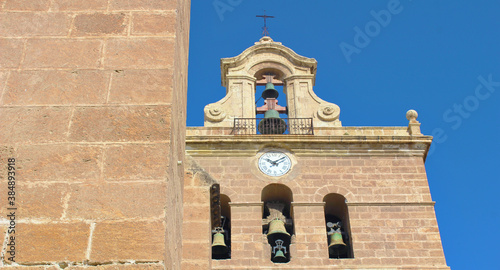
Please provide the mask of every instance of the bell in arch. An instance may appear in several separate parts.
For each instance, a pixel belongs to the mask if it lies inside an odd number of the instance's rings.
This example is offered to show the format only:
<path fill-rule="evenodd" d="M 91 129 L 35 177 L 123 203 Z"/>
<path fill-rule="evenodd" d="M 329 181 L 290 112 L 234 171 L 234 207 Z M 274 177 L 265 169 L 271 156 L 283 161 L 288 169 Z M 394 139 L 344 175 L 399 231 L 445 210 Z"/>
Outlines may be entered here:
<path fill-rule="evenodd" d="M 266 87 L 261 96 L 265 100 L 269 98 L 271 98 L 275 99 L 279 96 L 279 92 L 275 89 L 274 84 L 270 82 L 268 82 L 267 84 L 266 82 Z"/>
<path fill-rule="evenodd" d="M 270 243 L 272 243 L 276 241 L 277 240 L 281 240 L 285 242 L 289 242 L 291 238 L 291 235 L 287 232 L 283 221 L 279 219 L 273 219 L 269 224 L 269 228 L 268 232 L 267 237 Z"/>
<path fill-rule="evenodd" d="M 338 222 L 336 223 L 328 222 L 327 225 L 331 230 L 328 232 L 329 238 L 329 242 L 330 242 L 328 247 L 329 251 L 330 254 L 337 257 L 346 253 L 347 251 L 347 245 L 344 243 L 340 227 L 340 223 Z"/>
<path fill-rule="evenodd" d="M 283 240 L 275 240 L 276 246 L 273 247 L 273 253 L 275 254 L 272 259 L 273 262 L 278 263 L 284 263 L 288 262 L 288 260 L 286 256 L 285 257 L 286 251 L 286 247 L 283 246 L 284 242 Z"/>
<path fill-rule="evenodd" d="M 228 252 L 228 248 L 224 240 L 224 231 L 221 227 L 217 227 L 213 232 L 215 232 L 213 236 L 212 251 L 213 254 L 225 254 Z"/>
<path fill-rule="evenodd" d="M 287 127 L 285 120 L 281 119 L 279 115 L 279 112 L 273 109 L 266 111 L 264 115 L 264 119 L 262 119 L 258 125 L 258 129 L 261 134 L 282 134 L 286 131 Z"/>

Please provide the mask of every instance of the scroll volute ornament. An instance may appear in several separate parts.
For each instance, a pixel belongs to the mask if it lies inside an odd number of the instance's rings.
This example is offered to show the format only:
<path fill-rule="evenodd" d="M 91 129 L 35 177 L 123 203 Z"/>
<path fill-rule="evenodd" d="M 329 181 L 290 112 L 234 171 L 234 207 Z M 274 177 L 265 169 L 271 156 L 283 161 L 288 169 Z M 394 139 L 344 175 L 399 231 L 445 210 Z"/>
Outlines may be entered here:
<path fill-rule="evenodd" d="M 328 104 L 321 104 L 317 112 L 318 117 L 322 120 L 325 121 L 333 121 L 339 119 L 340 109 L 336 104 L 330 103 Z"/>
<path fill-rule="evenodd" d="M 204 109 L 204 113 L 207 120 L 214 122 L 219 122 L 225 119 L 226 115 L 225 111 L 223 109 L 220 105 L 214 104 L 208 104 Z"/>

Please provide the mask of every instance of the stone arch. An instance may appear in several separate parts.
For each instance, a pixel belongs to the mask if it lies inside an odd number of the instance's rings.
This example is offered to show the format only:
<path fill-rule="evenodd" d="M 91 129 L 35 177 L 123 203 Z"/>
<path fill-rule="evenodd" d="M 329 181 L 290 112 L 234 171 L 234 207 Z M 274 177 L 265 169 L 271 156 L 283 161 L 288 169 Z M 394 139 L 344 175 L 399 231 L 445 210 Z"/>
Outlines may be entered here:
<path fill-rule="evenodd" d="M 290 250 L 291 240 L 292 235 L 294 235 L 293 218 L 293 211 L 291 203 L 293 202 L 293 194 L 291 189 L 287 185 L 274 183 L 266 186 L 262 189 L 261 196 L 261 201 L 263 202 L 264 206 L 262 213 L 262 217 L 266 224 L 263 224 L 262 230 L 266 237 L 270 246 L 271 250 L 281 249 Z M 271 262 L 286 262 L 290 261 L 290 252 L 286 252 L 280 257 L 270 256 Z"/>
<path fill-rule="evenodd" d="M 288 187 L 291 189 L 292 193 L 296 195 L 296 196 L 300 195 L 304 195 L 302 189 L 302 187 L 296 179 L 295 179 L 292 181 L 288 182 Z"/>
<path fill-rule="evenodd" d="M 220 193 L 225 195 L 230 198 L 231 202 L 238 201 L 238 193 L 231 188 L 225 185 L 221 185 L 220 189 Z"/>
<path fill-rule="evenodd" d="M 348 202 L 352 202 L 356 201 L 356 198 L 354 194 L 348 189 L 339 186 L 333 185 L 325 185 L 317 190 L 315 193 L 314 198 L 314 202 L 322 202 L 324 197 L 329 194 L 331 193 L 335 193 L 344 196 Z"/>
<path fill-rule="evenodd" d="M 248 75 L 256 78 L 257 80 L 262 79 L 260 76 L 268 72 L 272 72 L 276 75 L 275 79 L 282 81 L 289 76 L 293 75 L 293 67 L 284 64 L 284 63 L 273 60 L 266 59 L 268 60 L 258 62 L 251 66 L 248 70 Z"/>
<path fill-rule="evenodd" d="M 292 191 L 287 185 L 278 183 L 273 183 L 267 185 L 262 189 L 261 198 L 262 201 L 266 201 L 281 200 L 285 201 L 289 203 L 293 202 L 293 193 Z"/>

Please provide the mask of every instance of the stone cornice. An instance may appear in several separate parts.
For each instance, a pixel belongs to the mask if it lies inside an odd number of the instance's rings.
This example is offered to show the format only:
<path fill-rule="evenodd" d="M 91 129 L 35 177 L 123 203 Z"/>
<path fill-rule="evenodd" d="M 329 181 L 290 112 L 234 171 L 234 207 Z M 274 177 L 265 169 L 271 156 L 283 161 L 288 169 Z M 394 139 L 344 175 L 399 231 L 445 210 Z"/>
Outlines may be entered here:
<path fill-rule="evenodd" d="M 425 159 L 432 140 L 432 136 L 350 136 L 346 135 L 342 136 L 293 135 L 223 135 L 219 136 L 186 136 L 186 148 L 187 154 L 194 156 L 251 156 L 256 155 L 262 148 L 282 148 L 287 149 L 298 156 L 414 156 L 419 156 Z"/>
<path fill-rule="evenodd" d="M 348 207 L 353 206 L 434 206 L 435 204 L 434 200 L 429 202 L 348 202 L 346 203 Z"/>
<path fill-rule="evenodd" d="M 257 206 L 261 207 L 263 206 L 263 202 L 229 202 L 229 205 L 232 207 L 240 207 Z"/>
<path fill-rule="evenodd" d="M 302 206 L 306 207 L 307 206 L 317 206 L 324 207 L 325 203 L 326 202 L 291 202 L 291 205 L 295 207 L 300 206 L 298 207 Z"/>
<path fill-rule="evenodd" d="M 425 202 L 346 202 L 346 206 L 435 206 L 435 201 L 427 201 Z M 263 202 L 229 202 L 229 205 L 233 207 L 259 206 L 263 206 Z M 291 205 L 295 207 L 300 206 L 319 206 L 323 207 L 325 204 L 325 202 L 291 202 Z"/>

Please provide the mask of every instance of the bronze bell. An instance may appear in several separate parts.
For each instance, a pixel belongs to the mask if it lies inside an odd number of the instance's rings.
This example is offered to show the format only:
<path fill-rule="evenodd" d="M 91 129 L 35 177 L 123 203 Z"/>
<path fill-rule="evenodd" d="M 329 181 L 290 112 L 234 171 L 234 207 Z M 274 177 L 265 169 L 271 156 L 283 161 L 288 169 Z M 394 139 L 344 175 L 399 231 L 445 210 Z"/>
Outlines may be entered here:
<path fill-rule="evenodd" d="M 273 219 L 269 224 L 269 228 L 267 236 L 268 239 L 271 244 L 275 242 L 276 240 L 280 239 L 288 243 L 291 237 L 289 233 L 287 232 L 283 221 L 279 219 Z"/>
<path fill-rule="evenodd" d="M 228 252 L 228 248 L 225 243 L 224 238 L 223 230 L 219 230 L 213 235 L 212 252 L 214 254 L 224 254 Z"/>
<path fill-rule="evenodd" d="M 260 121 L 258 125 L 258 129 L 261 134 L 282 134 L 286 131 L 287 127 L 285 120 L 281 119 L 279 115 L 279 112 L 273 109 L 269 110 L 267 110 L 264 115 L 264 119 Z"/>
<path fill-rule="evenodd" d="M 274 84 L 269 82 L 269 83 L 266 84 L 266 87 L 261 96 L 264 100 L 270 98 L 276 99 L 279 95 L 279 92 L 274 88 Z"/>
<path fill-rule="evenodd" d="M 344 243 L 341 232 L 337 231 L 334 231 L 334 232 L 330 234 L 330 243 L 328 247 L 329 248 L 329 252 L 334 255 L 339 255 L 343 254 L 347 252 L 347 245 Z"/>
<path fill-rule="evenodd" d="M 287 259 L 282 250 L 278 250 L 273 258 L 273 262 L 275 262 L 280 263 L 287 262 Z"/>
<path fill-rule="evenodd" d="M 286 252 L 286 247 L 282 246 L 285 242 L 283 240 L 279 239 L 275 241 L 276 244 L 277 245 L 273 247 L 272 251 L 275 255 L 272 259 L 273 262 L 276 263 L 285 263 L 289 261 L 285 255 L 287 251 Z"/>

